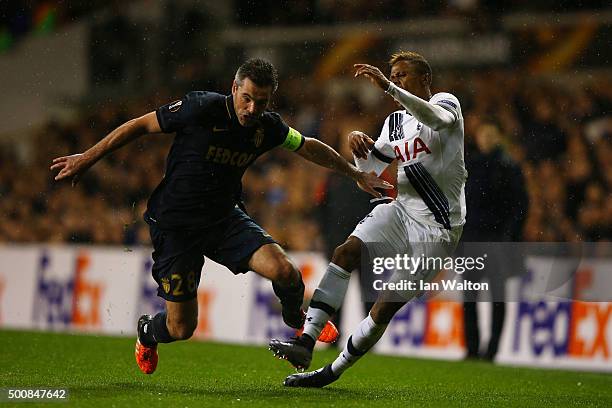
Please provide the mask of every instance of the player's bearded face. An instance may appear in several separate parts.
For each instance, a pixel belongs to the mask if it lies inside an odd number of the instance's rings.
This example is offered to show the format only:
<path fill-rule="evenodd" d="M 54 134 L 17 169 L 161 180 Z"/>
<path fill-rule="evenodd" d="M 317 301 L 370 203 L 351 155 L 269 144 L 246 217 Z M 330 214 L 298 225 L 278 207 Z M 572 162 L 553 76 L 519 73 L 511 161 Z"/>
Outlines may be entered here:
<path fill-rule="evenodd" d="M 243 126 L 247 127 L 255 125 L 266 109 L 272 96 L 272 86 L 262 87 L 258 86 L 247 77 L 238 85 L 234 80 L 232 91 L 234 107 L 239 123 Z"/>

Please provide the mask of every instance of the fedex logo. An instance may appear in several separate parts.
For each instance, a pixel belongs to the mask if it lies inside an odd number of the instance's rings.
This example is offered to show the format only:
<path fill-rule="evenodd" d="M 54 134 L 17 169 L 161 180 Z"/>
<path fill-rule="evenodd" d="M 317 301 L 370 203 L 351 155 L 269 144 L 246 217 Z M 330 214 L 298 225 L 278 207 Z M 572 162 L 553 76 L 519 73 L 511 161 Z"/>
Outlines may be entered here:
<path fill-rule="evenodd" d="M 424 342 L 427 346 L 444 348 L 453 346 L 464 347 L 465 343 L 463 325 L 463 303 L 446 301 L 428 301 L 428 312 L 425 327 L 425 337 Z"/>
<path fill-rule="evenodd" d="M 558 356 L 566 354 L 568 343 L 568 323 L 570 319 L 570 302 L 548 302 L 540 301 L 536 302 L 520 301 L 518 313 L 515 325 L 515 334 L 513 344 L 514 351 L 519 351 L 521 347 L 522 328 L 526 327 L 525 332 L 527 336 L 530 350 L 534 355 L 539 356 L 546 350 L 551 350 L 555 356 Z M 522 324 L 526 320 L 526 325 Z"/>
<path fill-rule="evenodd" d="M 37 274 L 37 278 L 33 318 L 34 322 L 41 323 L 52 326 L 68 327 L 71 323 L 73 327 L 86 328 L 92 328 L 101 326 L 100 313 L 100 302 L 104 287 L 99 283 L 88 280 L 87 274 L 91 261 L 89 255 L 84 251 L 79 253 L 76 258 L 71 271 L 66 277 L 51 276 L 52 259 L 46 251 L 41 254 Z"/>
<path fill-rule="evenodd" d="M 572 317 L 569 328 L 568 354 L 575 357 L 590 357 L 601 356 L 606 359 L 610 359 L 610 347 L 608 338 L 612 328 L 612 303 L 604 303 L 594 302 L 590 303 L 577 301 L 572 303 Z"/>
<path fill-rule="evenodd" d="M 555 357 L 564 356 L 578 357 L 582 358 L 600 356 L 608 360 L 610 353 L 610 338 L 612 334 L 612 303 L 600 302 L 563 301 L 556 302 L 530 301 L 525 299 L 525 294 L 534 274 L 530 270 L 521 283 L 520 297 L 513 341 L 513 352 L 520 352 L 525 346 L 534 355 L 539 356 L 549 350 Z M 584 283 L 590 281 L 589 276 L 593 271 L 582 270 L 577 272 L 574 281 L 574 295 L 577 289 L 585 289 Z"/>
<path fill-rule="evenodd" d="M 34 322 L 45 323 L 50 326 L 59 325 L 64 326 L 68 326 L 71 320 L 72 310 L 72 295 L 74 287 L 74 277 L 70 276 L 65 279 L 49 277 L 49 271 L 51 267 L 51 260 L 48 252 L 43 252 L 40 258 L 37 273 L 37 280 L 33 318 Z"/>
<path fill-rule="evenodd" d="M 75 263 L 74 282 L 72 304 L 72 314 L 71 319 L 74 327 L 87 328 L 100 327 L 101 323 L 100 314 L 100 304 L 103 288 L 102 283 L 90 281 L 86 275 L 91 265 L 91 259 L 87 253 L 83 251 L 78 254 Z"/>
<path fill-rule="evenodd" d="M 392 343 L 396 346 L 407 344 L 416 347 L 420 346 L 439 347 L 443 348 L 453 346 L 461 347 L 464 345 L 462 304 L 457 302 L 424 300 L 420 297 L 405 306 L 394 318 L 390 330 Z"/>
<path fill-rule="evenodd" d="M 427 313 L 427 307 L 426 302 L 419 298 L 408 303 L 395 315 L 389 328 L 390 337 L 394 346 L 399 346 L 403 344 L 407 344 L 413 346 L 420 346 L 424 343 L 425 331 L 423 322 Z"/>

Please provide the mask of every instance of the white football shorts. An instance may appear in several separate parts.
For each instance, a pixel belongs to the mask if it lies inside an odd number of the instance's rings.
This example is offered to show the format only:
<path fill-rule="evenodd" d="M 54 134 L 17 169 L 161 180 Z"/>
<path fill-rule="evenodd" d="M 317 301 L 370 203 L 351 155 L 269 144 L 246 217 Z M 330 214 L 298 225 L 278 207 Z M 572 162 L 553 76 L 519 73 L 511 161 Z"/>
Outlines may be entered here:
<path fill-rule="evenodd" d="M 371 263 L 376 258 L 392 258 L 396 259 L 398 255 L 402 258 L 406 255 L 414 259 L 441 258 L 452 256 L 462 234 L 463 226 L 456 226 L 449 230 L 441 227 L 426 224 L 410 216 L 409 211 L 399 202 L 395 200 L 390 203 L 378 205 L 356 227 L 351 235 L 360 239 L 365 245 L 369 254 L 369 259 Z M 419 266 L 410 270 L 402 269 L 393 269 L 388 282 L 397 282 L 401 280 L 422 280 L 429 281 L 436 276 L 440 269 L 434 266 L 435 262 L 428 263 L 422 262 Z M 408 299 L 416 295 L 407 293 L 401 296 Z"/>

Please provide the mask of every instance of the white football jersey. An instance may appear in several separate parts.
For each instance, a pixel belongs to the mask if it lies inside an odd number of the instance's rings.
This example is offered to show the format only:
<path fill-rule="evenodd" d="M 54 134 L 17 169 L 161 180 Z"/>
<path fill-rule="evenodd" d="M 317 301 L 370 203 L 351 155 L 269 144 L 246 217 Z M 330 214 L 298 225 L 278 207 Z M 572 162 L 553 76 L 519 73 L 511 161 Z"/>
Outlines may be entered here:
<path fill-rule="evenodd" d="M 459 101 L 453 94 L 441 92 L 436 94 L 430 99 L 430 103 L 436 104 L 452 113 L 456 120 L 450 127 L 436 131 L 421 123 L 405 110 L 395 111 L 387 117 L 380 135 L 375 144 L 371 154 L 378 159 L 387 163 L 397 159 L 398 165 L 398 202 L 402 204 L 409 215 L 426 224 L 440 226 L 447 229 L 464 224 L 466 215 L 465 192 L 465 183 L 467 176 L 464 159 L 464 122 Z"/>

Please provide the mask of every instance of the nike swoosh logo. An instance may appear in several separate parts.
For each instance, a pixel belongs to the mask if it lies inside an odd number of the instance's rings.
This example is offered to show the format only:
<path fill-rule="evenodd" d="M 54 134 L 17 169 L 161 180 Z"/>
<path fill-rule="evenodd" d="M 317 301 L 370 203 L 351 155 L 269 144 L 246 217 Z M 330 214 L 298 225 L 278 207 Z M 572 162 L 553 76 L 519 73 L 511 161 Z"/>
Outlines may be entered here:
<path fill-rule="evenodd" d="M 215 125 L 213 128 L 213 132 L 229 131 L 228 130 L 230 129 L 224 128 L 217 128 Z"/>

